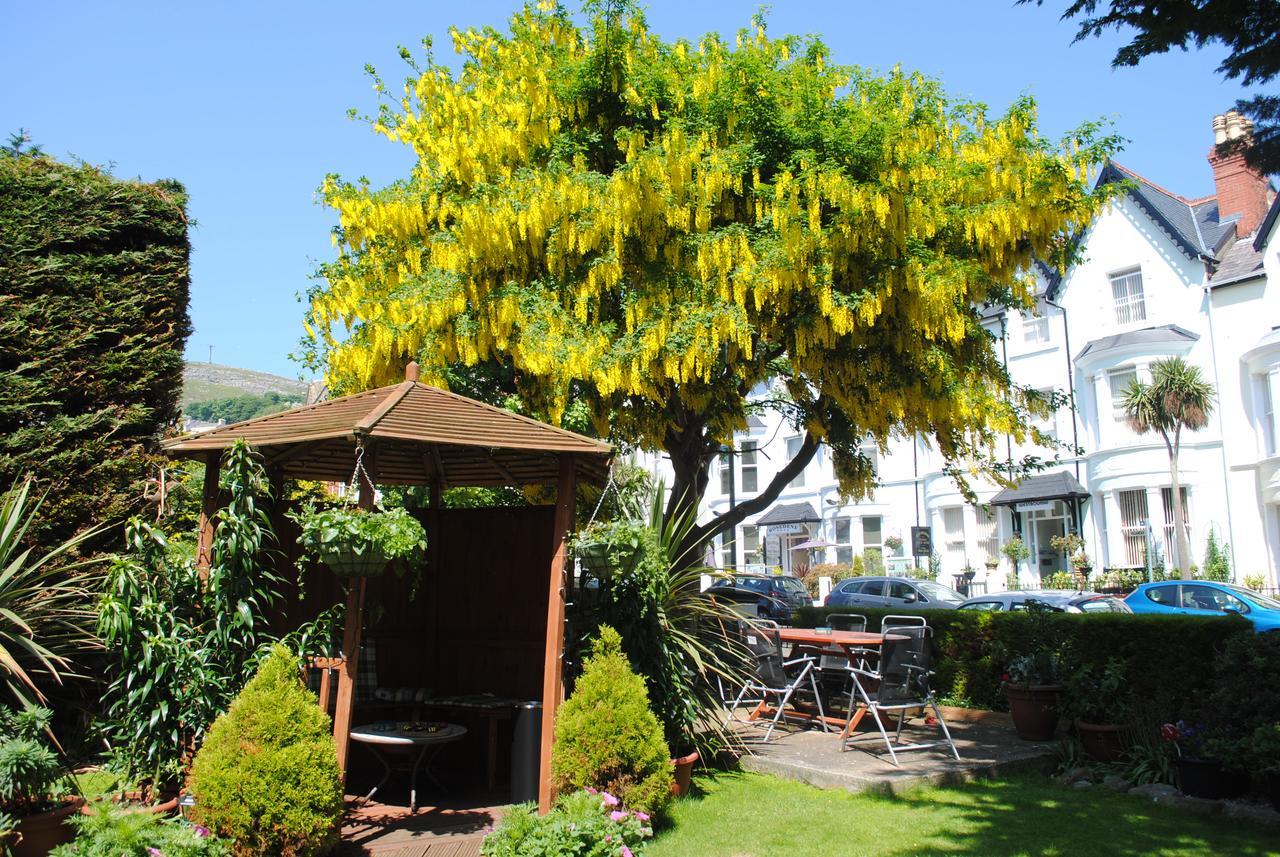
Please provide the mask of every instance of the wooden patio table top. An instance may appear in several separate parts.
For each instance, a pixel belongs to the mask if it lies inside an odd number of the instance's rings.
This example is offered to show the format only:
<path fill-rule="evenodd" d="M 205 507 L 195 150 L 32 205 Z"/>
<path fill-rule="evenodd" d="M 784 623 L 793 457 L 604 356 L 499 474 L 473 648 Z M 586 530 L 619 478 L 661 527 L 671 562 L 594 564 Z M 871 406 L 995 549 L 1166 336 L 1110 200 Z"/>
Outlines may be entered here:
<path fill-rule="evenodd" d="M 784 627 L 777 630 L 780 641 L 784 642 L 823 646 L 878 646 L 883 644 L 886 636 L 879 633 L 844 631 L 834 631 L 819 633 L 815 629 L 801 628 L 788 628 Z"/>

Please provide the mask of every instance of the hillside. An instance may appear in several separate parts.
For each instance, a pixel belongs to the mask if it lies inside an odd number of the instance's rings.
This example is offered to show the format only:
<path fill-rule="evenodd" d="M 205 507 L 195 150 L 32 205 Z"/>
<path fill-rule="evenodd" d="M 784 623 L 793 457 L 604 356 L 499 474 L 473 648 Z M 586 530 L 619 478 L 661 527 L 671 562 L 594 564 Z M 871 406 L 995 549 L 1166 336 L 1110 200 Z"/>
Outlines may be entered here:
<path fill-rule="evenodd" d="M 184 368 L 181 404 L 184 408 L 190 403 L 232 398 L 246 394 L 259 395 L 274 392 L 291 400 L 305 402 L 308 386 L 305 382 L 263 372 L 215 364 L 187 361 Z"/>

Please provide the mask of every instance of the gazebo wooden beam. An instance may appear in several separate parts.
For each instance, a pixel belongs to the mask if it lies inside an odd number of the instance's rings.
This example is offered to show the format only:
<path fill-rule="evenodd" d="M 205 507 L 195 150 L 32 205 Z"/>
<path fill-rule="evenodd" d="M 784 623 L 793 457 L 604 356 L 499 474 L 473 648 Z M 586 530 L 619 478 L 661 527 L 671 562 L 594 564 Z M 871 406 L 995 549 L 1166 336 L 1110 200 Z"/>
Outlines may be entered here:
<path fill-rule="evenodd" d="M 338 762 L 345 782 L 348 766 L 351 727 L 355 700 L 354 693 L 358 671 L 363 619 L 363 610 L 367 578 L 361 577 L 349 584 L 344 622 L 342 666 L 338 676 L 338 690 L 334 715 L 333 734 L 336 745 Z M 358 487 L 358 506 L 369 512 L 374 508 L 376 469 L 376 457 L 371 447 L 366 447 Z"/>
<path fill-rule="evenodd" d="M 550 567 L 543 684 L 543 713 L 541 727 L 539 799 L 539 812 L 545 814 L 550 810 L 554 797 L 551 774 L 551 760 L 556 714 L 563 695 L 563 659 L 566 598 L 565 579 L 567 555 L 567 538 L 573 525 L 576 487 L 576 462 L 573 454 L 562 454 L 559 458 L 559 466 L 553 526 L 553 555 Z"/>

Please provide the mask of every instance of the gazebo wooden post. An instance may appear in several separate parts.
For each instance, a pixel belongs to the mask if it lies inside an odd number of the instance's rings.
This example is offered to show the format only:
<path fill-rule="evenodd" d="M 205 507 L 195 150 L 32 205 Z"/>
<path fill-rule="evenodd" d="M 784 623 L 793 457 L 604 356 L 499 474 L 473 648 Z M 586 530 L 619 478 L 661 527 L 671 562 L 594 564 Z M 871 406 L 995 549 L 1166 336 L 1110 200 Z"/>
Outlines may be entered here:
<path fill-rule="evenodd" d="M 544 814 L 549 811 L 554 797 L 551 776 L 551 758 L 556 714 L 563 695 L 563 661 L 566 588 L 565 580 L 567 553 L 567 538 L 573 524 L 576 482 L 575 455 L 565 453 L 560 455 L 553 528 L 553 555 L 550 567 L 545 651 L 540 756 L 539 812 Z"/>
<path fill-rule="evenodd" d="M 199 576 L 202 581 L 206 580 L 211 563 L 211 550 L 214 533 L 214 519 L 219 507 L 219 476 L 221 460 L 221 452 L 215 451 L 204 455 L 205 468 L 198 526 L 198 536 L 196 556 L 196 565 Z"/>
<path fill-rule="evenodd" d="M 343 650 L 342 666 L 338 676 L 338 689 L 334 715 L 333 735 L 336 743 L 338 762 L 345 782 L 347 772 L 354 701 L 354 693 L 358 670 L 363 620 L 363 610 L 367 578 L 361 577 L 351 582 L 348 591 L 344 623 Z M 363 463 L 364 472 L 358 486 L 358 507 L 368 512 L 374 508 L 375 487 L 373 481 L 376 477 L 376 461 L 370 448 L 366 447 Z"/>

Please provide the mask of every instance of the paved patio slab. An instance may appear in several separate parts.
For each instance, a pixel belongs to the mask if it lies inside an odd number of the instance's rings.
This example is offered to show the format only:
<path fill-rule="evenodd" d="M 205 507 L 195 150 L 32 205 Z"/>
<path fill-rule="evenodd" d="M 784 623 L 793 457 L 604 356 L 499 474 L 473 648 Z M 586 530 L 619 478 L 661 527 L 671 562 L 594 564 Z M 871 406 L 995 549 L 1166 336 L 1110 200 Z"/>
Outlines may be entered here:
<path fill-rule="evenodd" d="M 952 785 L 978 778 L 1002 775 L 1022 770 L 1043 768 L 1053 757 L 1057 744 L 1028 742 L 1017 739 L 1009 715 L 944 708 L 943 713 L 962 758 L 957 762 L 945 745 L 937 748 L 899 753 L 897 768 L 891 763 L 882 739 L 869 717 L 856 733 L 857 740 L 849 751 L 842 751 L 838 734 L 789 726 L 766 745 L 753 745 L 753 753 L 739 760 L 743 769 L 799 781 L 821 788 L 894 793 L 925 785 Z M 941 739 L 941 732 L 935 727 L 924 728 L 922 718 L 916 717 L 903 728 L 903 743 Z M 748 727 L 747 735 L 761 731 Z"/>

